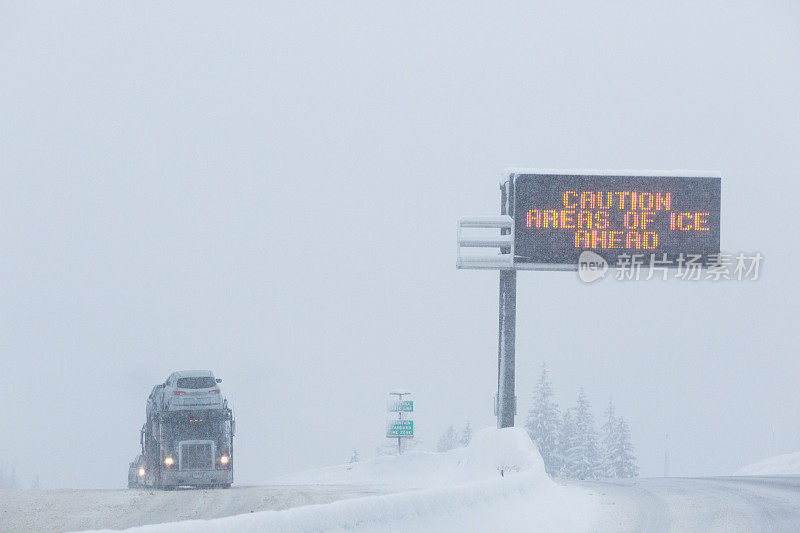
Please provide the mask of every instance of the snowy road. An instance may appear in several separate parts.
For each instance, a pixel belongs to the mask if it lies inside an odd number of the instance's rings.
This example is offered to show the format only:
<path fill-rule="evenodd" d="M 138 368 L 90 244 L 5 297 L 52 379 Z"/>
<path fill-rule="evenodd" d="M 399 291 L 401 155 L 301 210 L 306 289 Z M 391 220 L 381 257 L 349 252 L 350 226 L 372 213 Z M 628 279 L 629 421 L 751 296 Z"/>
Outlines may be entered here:
<path fill-rule="evenodd" d="M 73 531 L 107 528 L 119 529 L 142 525 L 183 520 L 216 518 L 267 510 L 280 510 L 305 505 L 332 502 L 338 500 L 385 493 L 386 489 L 352 485 L 348 486 L 243 486 L 229 489 L 160 491 L 144 490 L 0 490 L 0 532 Z"/>
<path fill-rule="evenodd" d="M 570 484 L 589 488 L 599 496 L 601 508 L 596 530 L 603 531 L 800 531 L 800 477 L 719 477 L 715 478 L 659 478 L 575 483 Z"/>
<path fill-rule="evenodd" d="M 214 490 L 151 491 L 147 490 L 56 490 L 50 491 L 0 490 L 0 530 L 5 531 L 72 531 L 101 528 L 119 528 L 184 520 L 216 518 L 267 510 L 279 510 L 306 505 L 389 493 L 390 489 L 359 485 L 273 485 Z M 591 495 L 589 500 L 598 499 L 591 531 L 800 531 L 800 477 L 721 477 L 717 478 L 660 478 L 587 482 L 561 482 L 566 486 Z M 454 525 L 452 514 L 449 522 L 440 523 L 443 515 L 438 504 L 427 501 L 414 513 L 418 530 L 440 530 L 448 523 Z M 584 512 L 580 499 L 569 499 L 562 504 L 575 506 L 574 513 Z M 525 505 L 517 493 L 515 505 Z"/>

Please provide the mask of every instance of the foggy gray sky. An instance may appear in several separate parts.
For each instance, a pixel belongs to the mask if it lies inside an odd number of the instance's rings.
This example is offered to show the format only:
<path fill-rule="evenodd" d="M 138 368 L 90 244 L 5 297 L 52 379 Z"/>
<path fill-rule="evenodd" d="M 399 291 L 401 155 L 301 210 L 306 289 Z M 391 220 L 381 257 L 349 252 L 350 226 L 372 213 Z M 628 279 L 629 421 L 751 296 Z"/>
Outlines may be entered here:
<path fill-rule="evenodd" d="M 552 4 L 303 3 L 287 7 L 260 3 L 6 3 L 0 5 L 0 356 L 3 379 L 0 461 L 16 465 L 23 484 L 38 474 L 44 487 L 121 487 L 136 451 L 149 388 L 177 369 L 210 368 L 220 377 L 238 418 L 236 482 L 256 484 L 281 473 L 346 462 L 354 445 L 367 458 L 383 440 L 386 393 L 398 385 L 414 392 L 418 435 L 429 450 L 448 425 L 492 426 L 497 344 L 497 273 L 455 270 L 455 232 L 458 216 L 498 212 L 498 178 L 505 167 L 704 169 L 722 172 L 722 247 L 732 251 L 759 251 L 766 257 L 759 282 L 580 284 L 574 273 L 521 272 L 518 279 L 517 377 L 521 424 L 542 362 L 548 363 L 560 406 L 571 406 L 582 384 L 599 417 L 610 395 L 629 422 L 643 476 L 661 475 L 668 432 L 673 475 L 725 474 L 765 456 L 800 450 L 796 218 L 800 153 L 800 5 L 789 2 Z"/>

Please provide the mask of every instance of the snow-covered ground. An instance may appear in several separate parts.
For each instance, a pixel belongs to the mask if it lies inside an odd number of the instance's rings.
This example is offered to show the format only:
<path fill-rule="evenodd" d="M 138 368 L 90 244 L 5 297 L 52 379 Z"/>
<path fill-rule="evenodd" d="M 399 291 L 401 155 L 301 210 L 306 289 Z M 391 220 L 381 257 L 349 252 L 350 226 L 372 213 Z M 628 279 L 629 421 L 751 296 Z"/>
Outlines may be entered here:
<path fill-rule="evenodd" d="M 231 489 L 185 490 L 166 491 L 129 489 L 113 490 L 0 490 L 0 532 L 52 532 L 75 531 L 108 528 L 121 529 L 144 525 L 195 519 L 208 519 L 269 510 L 281 510 L 298 506 L 329 503 L 341 499 L 362 497 L 383 493 L 383 489 L 357 486 L 235 486 Z"/>
<path fill-rule="evenodd" d="M 399 489 L 420 489 L 283 510 L 253 513 L 214 520 L 196 520 L 142 527 L 141 531 L 231 532 L 250 531 L 437 531 L 585 531 L 591 528 L 599 504 L 589 489 L 559 485 L 551 481 L 545 472 L 541 458 L 525 431 L 519 428 L 502 429 L 487 429 L 476 433 L 468 447 L 440 454 L 418 452 L 398 457 L 384 457 L 359 463 L 300 473 L 276 479 L 276 483 L 309 485 L 332 484 L 379 484 Z"/>
<path fill-rule="evenodd" d="M 593 489 L 599 497 L 601 508 L 596 522 L 591 530 L 597 532 L 639 531 L 656 532 L 731 532 L 800 532 L 800 477 L 720 477 L 715 478 L 659 478 L 606 480 L 594 482 L 575 482 L 582 486 Z"/>
<path fill-rule="evenodd" d="M 744 466 L 734 473 L 735 476 L 744 476 L 787 475 L 800 476 L 800 452 L 796 452 L 772 457 Z"/>
<path fill-rule="evenodd" d="M 523 429 L 510 428 L 501 430 L 489 429 L 476 433 L 470 446 L 445 453 L 417 452 L 293 474 L 274 479 L 272 485 L 221 490 L 152 491 L 148 490 L 108 491 L 0 491 L 0 531 L 58 531 L 132 527 L 142 532 L 337 531 L 444 531 L 800 531 L 800 476 L 785 475 L 793 453 L 776 462 L 784 475 L 772 477 L 664 478 L 588 481 L 553 481 L 545 474 L 541 458 Z"/>

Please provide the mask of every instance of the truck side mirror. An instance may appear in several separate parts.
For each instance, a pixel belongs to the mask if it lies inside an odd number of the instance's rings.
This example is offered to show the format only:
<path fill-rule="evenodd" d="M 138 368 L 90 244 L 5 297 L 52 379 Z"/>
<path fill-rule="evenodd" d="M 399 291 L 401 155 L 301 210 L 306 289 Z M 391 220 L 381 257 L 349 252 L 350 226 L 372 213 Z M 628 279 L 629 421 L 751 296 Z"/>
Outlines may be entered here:
<path fill-rule="evenodd" d="M 220 378 L 218 378 L 215 380 L 217 384 L 222 383 L 222 379 Z"/>

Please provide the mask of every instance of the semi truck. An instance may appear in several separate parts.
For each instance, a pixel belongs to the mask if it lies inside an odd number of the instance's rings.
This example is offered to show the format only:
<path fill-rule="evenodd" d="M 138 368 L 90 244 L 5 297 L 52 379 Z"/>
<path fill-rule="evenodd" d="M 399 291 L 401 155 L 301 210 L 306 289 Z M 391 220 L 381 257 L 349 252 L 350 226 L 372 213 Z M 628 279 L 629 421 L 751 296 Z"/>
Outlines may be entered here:
<path fill-rule="evenodd" d="M 229 488 L 233 481 L 235 419 L 226 399 L 222 395 L 219 385 L 222 380 L 216 379 L 210 370 L 174 372 L 165 382 L 154 387 L 147 400 L 146 421 L 140 432 L 141 455 L 131 464 L 129 474 L 129 486 L 148 487 L 170 490 L 179 487 L 212 487 Z"/>

